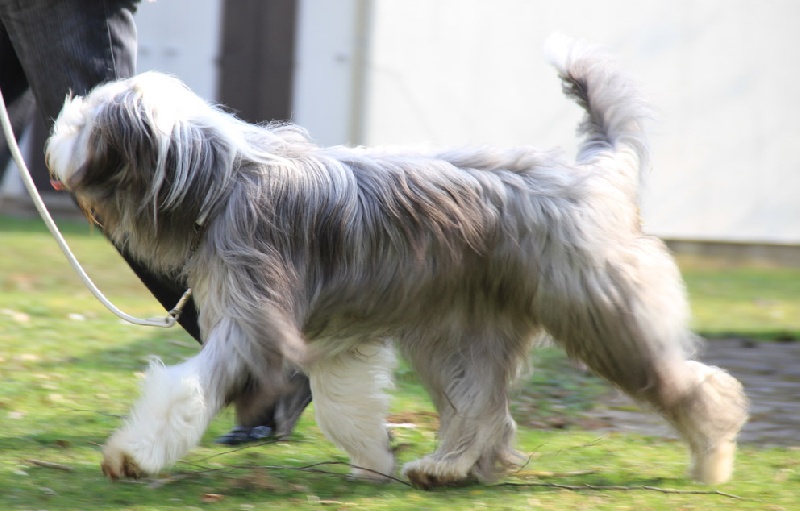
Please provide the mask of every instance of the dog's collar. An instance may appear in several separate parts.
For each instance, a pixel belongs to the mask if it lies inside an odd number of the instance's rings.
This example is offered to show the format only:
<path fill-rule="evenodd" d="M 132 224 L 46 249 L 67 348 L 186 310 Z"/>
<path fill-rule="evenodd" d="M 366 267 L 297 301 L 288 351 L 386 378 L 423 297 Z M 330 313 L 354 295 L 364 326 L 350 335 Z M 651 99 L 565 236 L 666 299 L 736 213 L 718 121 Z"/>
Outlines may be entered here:
<path fill-rule="evenodd" d="M 206 212 L 202 212 L 200 216 L 195 220 L 194 226 L 195 232 L 198 232 L 203 230 L 209 214 L 209 211 L 204 211 Z"/>
<path fill-rule="evenodd" d="M 195 234 L 187 261 L 192 259 L 197 252 L 198 249 L 205 230 L 205 222 L 207 218 L 207 214 L 204 214 L 195 221 L 193 228 Z M 192 287 L 188 287 L 174 308 L 170 310 L 168 314 L 176 321 L 178 321 L 186 304 L 192 296 Z"/>
<path fill-rule="evenodd" d="M 191 259 L 197 251 L 198 249 L 206 227 L 202 221 L 196 221 L 193 226 L 194 236 L 190 249 L 189 259 Z"/>
<path fill-rule="evenodd" d="M 177 322 L 181 315 L 185 306 L 189 300 L 192 296 L 192 290 L 189 286 L 179 300 L 175 307 L 168 312 L 169 316 Z"/>
<path fill-rule="evenodd" d="M 207 228 L 207 224 L 206 223 L 209 215 L 209 211 L 205 211 L 196 219 L 193 225 L 194 237 L 191 245 L 188 259 L 192 259 L 196 253 Z"/>

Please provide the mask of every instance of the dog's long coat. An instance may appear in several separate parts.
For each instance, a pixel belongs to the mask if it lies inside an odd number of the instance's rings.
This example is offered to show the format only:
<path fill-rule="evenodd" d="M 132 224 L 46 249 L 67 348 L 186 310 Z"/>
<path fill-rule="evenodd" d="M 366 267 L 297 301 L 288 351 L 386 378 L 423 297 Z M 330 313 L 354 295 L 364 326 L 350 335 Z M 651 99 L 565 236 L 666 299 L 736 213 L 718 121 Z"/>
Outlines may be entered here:
<path fill-rule="evenodd" d="M 357 474 L 377 479 L 395 469 L 384 423 L 393 366 L 392 342 L 420 376 L 440 415 L 439 447 L 434 453 L 405 465 L 404 474 L 419 488 L 493 478 L 517 458 L 512 446 L 515 425 L 508 411 L 508 388 L 538 335 L 548 334 L 596 372 L 663 415 L 690 445 L 694 478 L 713 484 L 730 478 L 737 434 L 746 418 L 746 400 L 738 382 L 722 370 L 689 360 L 695 344 L 687 327 L 688 309 L 682 282 L 674 262 L 660 242 L 641 233 L 638 205 L 638 176 L 648 154 L 642 125 L 648 111 L 636 86 L 597 48 L 561 39 L 553 44 L 552 59 L 564 82 L 564 91 L 587 111 L 577 161 L 527 147 L 506 150 L 482 148 L 427 153 L 316 146 L 296 126 L 252 126 L 204 102 L 173 78 L 152 72 L 99 87 L 85 97 L 67 100 L 46 150 L 51 169 L 102 222 L 108 233 L 158 272 L 180 272 L 195 291 L 205 343 L 201 353 L 181 365 L 150 367 L 141 400 L 104 448 L 104 471 L 113 478 L 157 471 L 175 462 L 197 443 L 212 417 L 228 402 L 254 402 L 282 383 L 287 367 L 299 367 L 310 376 L 318 423 L 327 436 L 349 454 Z"/>

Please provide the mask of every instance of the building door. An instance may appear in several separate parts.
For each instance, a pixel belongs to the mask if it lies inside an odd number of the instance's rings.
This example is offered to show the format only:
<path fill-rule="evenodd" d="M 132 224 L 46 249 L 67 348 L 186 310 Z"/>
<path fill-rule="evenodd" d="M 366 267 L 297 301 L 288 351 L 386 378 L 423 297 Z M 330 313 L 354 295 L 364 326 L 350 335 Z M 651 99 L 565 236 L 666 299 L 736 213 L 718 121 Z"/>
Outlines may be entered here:
<path fill-rule="evenodd" d="M 232 109 L 242 118 L 250 122 L 261 122 L 275 120 L 290 120 L 291 113 L 297 4 L 296 0 L 225 0 L 223 5 L 222 24 L 222 35 L 218 71 L 218 101 Z"/>

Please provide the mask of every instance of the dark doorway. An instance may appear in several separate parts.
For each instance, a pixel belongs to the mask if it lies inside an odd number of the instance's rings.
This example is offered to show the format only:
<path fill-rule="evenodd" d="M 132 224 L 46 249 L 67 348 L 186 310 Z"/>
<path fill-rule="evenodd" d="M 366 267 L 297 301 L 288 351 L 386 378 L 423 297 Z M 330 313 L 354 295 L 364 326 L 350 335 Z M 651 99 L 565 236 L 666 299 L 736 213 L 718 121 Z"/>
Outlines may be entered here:
<path fill-rule="evenodd" d="M 297 7 L 297 0 L 224 0 L 223 4 L 221 44 L 218 71 L 218 101 L 234 110 L 242 119 L 252 122 L 260 122 L 274 120 L 288 120 L 291 116 L 291 110 Z"/>

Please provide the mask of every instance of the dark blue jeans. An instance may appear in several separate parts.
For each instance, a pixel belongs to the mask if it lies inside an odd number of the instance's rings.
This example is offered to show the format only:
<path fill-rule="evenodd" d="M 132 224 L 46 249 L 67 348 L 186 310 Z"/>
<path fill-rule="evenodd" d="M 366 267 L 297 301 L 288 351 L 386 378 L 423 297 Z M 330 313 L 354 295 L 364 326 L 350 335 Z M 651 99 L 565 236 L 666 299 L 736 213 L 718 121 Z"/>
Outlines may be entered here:
<path fill-rule="evenodd" d="M 139 0 L 0 0 L 0 59 L 0 79 L 7 102 L 11 104 L 30 87 L 40 110 L 50 125 L 58 114 L 68 93 L 83 94 L 99 83 L 132 75 L 135 71 L 137 38 L 133 17 Z"/>

